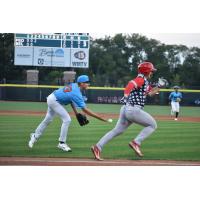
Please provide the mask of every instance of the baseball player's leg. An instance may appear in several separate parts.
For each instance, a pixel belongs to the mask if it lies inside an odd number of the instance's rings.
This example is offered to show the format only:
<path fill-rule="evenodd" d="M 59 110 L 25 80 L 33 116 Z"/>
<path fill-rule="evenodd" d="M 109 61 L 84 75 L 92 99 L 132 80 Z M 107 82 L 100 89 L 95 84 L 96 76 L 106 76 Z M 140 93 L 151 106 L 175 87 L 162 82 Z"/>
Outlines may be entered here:
<path fill-rule="evenodd" d="M 59 108 L 59 112 L 58 114 L 61 118 L 62 119 L 62 123 L 61 127 L 59 140 L 60 142 L 64 142 L 65 143 L 67 139 L 68 129 L 71 122 L 71 118 L 67 111 L 66 111 L 64 107 L 61 108 L 63 109 Z"/>
<path fill-rule="evenodd" d="M 46 128 L 53 119 L 55 115 L 55 113 L 51 106 L 53 104 L 55 97 L 54 99 L 52 95 L 50 95 L 47 97 L 47 101 L 48 107 L 46 115 L 43 121 L 39 124 L 34 133 L 31 134 L 30 140 L 28 144 L 30 148 L 33 148 L 34 143 L 36 142 L 43 133 Z"/>
<path fill-rule="evenodd" d="M 177 108 L 177 112 L 181 111 L 180 110 L 180 105 L 178 101 L 176 107 Z"/>
<path fill-rule="evenodd" d="M 62 105 L 57 102 L 56 102 L 53 107 L 54 112 L 59 115 L 62 120 L 62 123 L 60 133 L 59 142 L 61 142 L 65 143 L 67 138 L 68 128 L 71 122 L 71 118 L 67 111 L 66 110 Z"/>
<path fill-rule="evenodd" d="M 52 122 L 55 115 L 55 114 L 54 110 L 50 107 L 48 106 L 47 112 L 45 117 L 43 121 L 40 123 L 36 129 L 34 134 L 36 139 L 37 139 L 41 136 L 48 125 Z"/>
<path fill-rule="evenodd" d="M 64 151 L 71 151 L 71 149 L 66 143 L 67 138 L 68 128 L 71 122 L 71 119 L 68 113 L 64 107 L 59 103 L 56 100 L 55 96 L 52 93 L 53 97 L 51 98 L 55 99 L 51 102 L 51 105 L 50 105 L 54 112 L 58 115 L 59 115 L 62 120 L 61 131 L 60 129 L 59 143 L 57 147 L 60 149 L 62 149 Z"/>
<path fill-rule="evenodd" d="M 171 108 L 173 113 L 177 112 L 176 111 L 176 102 L 171 101 Z"/>
<path fill-rule="evenodd" d="M 120 115 L 117 123 L 114 129 L 113 129 L 103 136 L 96 145 L 99 149 L 101 151 L 104 145 L 107 143 L 115 137 L 119 135 L 125 131 L 131 124 L 132 123 L 128 121 L 125 116 L 125 106 L 122 106 L 120 111 Z"/>
<path fill-rule="evenodd" d="M 176 112 L 176 116 L 175 120 L 177 120 L 179 113 L 179 111 L 180 107 L 179 102 L 175 102 Z"/>
<path fill-rule="evenodd" d="M 53 108 L 54 108 L 54 105 L 57 104 L 55 96 L 52 94 L 50 94 L 47 98 L 47 104 L 48 106 L 47 113 L 44 119 L 39 125 L 36 129 L 35 132 L 35 134 L 34 134 L 37 139 L 42 135 L 46 127 L 52 122 L 55 115 L 56 114 Z"/>
<path fill-rule="evenodd" d="M 126 114 L 127 119 L 132 122 L 139 124 L 146 127 L 143 129 L 142 130 L 134 140 L 138 145 L 141 145 L 142 141 L 146 139 L 148 137 L 154 132 L 157 127 L 157 124 L 153 117 L 149 114 L 143 110 L 139 108 L 135 107 L 131 107 L 127 109 Z"/>
<path fill-rule="evenodd" d="M 171 107 L 171 113 L 170 113 L 172 117 L 174 114 L 174 112 L 172 106 L 172 102 L 170 103 Z"/>

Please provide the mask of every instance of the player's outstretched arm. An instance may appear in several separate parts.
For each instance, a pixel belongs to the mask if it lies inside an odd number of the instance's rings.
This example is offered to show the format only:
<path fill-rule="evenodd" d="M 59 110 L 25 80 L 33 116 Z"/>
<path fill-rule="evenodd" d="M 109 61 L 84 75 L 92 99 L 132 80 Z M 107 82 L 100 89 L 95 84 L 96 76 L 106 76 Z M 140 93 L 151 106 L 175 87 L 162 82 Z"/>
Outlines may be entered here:
<path fill-rule="evenodd" d="M 159 78 L 158 80 L 157 87 L 155 87 L 152 89 L 151 90 L 148 94 L 150 96 L 152 96 L 159 92 L 160 88 L 166 87 L 168 85 L 168 81 L 167 80 L 163 78 Z"/>
<path fill-rule="evenodd" d="M 159 87 L 156 87 L 152 88 L 152 90 L 147 94 L 151 97 L 158 93 L 160 89 Z"/>
<path fill-rule="evenodd" d="M 78 115 L 78 110 L 77 112 L 76 108 L 72 102 L 71 105 L 71 106 L 76 116 L 77 113 Z"/>
<path fill-rule="evenodd" d="M 82 110 L 84 110 L 82 111 L 89 115 L 95 118 L 105 122 L 112 122 L 112 120 L 110 119 L 105 119 L 100 116 L 99 115 L 95 113 L 91 110 L 87 108 L 83 108 Z"/>

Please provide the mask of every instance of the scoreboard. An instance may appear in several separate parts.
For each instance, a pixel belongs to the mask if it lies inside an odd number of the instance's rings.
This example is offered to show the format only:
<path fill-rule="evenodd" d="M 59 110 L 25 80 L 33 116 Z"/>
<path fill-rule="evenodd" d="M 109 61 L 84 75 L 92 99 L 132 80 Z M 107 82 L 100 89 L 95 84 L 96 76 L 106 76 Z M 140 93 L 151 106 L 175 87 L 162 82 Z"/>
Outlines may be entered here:
<path fill-rule="evenodd" d="M 15 55 L 14 64 L 17 65 L 40 66 L 57 67 L 63 67 L 84 68 L 88 68 L 89 64 L 89 47 L 90 37 L 88 33 L 67 33 L 37 34 L 19 33 L 15 35 Z"/>

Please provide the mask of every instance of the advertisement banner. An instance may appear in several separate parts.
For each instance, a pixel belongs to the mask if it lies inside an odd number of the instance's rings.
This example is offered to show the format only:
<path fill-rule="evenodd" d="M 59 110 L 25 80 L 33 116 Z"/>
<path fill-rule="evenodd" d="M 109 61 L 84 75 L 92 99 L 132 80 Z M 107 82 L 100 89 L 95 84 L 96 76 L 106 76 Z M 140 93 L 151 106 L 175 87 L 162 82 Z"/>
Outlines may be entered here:
<path fill-rule="evenodd" d="M 89 56 L 89 49 L 71 49 L 71 67 L 76 68 L 76 67 L 81 68 L 88 68 Z"/>
<path fill-rule="evenodd" d="M 15 55 L 14 64 L 17 65 L 33 65 L 33 48 L 31 47 L 27 47 L 23 48 L 15 48 Z"/>
<path fill-rule="evenodd" d="M 70 53 L 70 49 L 56 48 L 50 48 L 38 47 L 34 47 L 34 66 L 44 66 L 61 67 L 70 66 L 70 59 L 69 61 Z"/>
<path fill-rule="evenodd" d="M 34 50 L 34 66 L 51 66 L 52 60 L 53 51 L 52 48 L 51 48 L 35 47 Z"/>

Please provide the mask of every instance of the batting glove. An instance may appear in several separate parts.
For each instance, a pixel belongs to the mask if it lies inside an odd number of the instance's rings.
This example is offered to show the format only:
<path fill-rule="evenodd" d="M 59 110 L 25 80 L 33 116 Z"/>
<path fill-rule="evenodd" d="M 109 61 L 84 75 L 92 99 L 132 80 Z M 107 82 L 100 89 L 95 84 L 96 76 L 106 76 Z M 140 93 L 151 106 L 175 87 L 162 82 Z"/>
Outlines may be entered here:
<path fill-rule="evenodd" d="M 161 77 L 161 78 L 158 79 L 158 81 L 157 85 L 159 88 L 166 87 L 168 85 L 168 81 L 165 79 Z"/>

